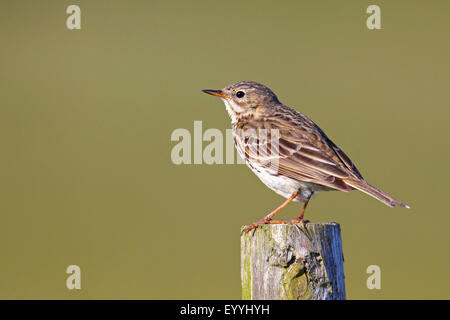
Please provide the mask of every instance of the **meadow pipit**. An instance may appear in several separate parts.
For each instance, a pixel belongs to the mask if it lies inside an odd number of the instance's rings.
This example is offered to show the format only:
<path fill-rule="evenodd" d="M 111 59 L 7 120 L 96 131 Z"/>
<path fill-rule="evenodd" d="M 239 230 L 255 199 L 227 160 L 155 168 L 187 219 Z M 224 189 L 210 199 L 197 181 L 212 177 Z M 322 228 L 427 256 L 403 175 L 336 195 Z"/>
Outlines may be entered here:
<path fill-rule="evenodd" d="M 232 130 L 236 148 L 247 164 L 263 183 L 264 182 L 271 190 L 288 199 L 277 208 L 261 220 L 251 224 L 245 231 L 249 231 L 261 224 L 276 223 L 304 223 L 303 217 L 309 200 L 319 191 L 339 190 L 346 192 L 357 189 L 368 194 L 391 207 L 398 206 L 409 208 L 409 206 L 395 199 L 389 195 L 367 183 L 353 163 L 340 148 L 335 145 L 315 123 L 301 113 L 281 103 L 273 92 L 267 87 L 258 83 L 243 81 L 228 86 L 221 90 L 203 90 L 203 92 L 219 97 L 223 100 L 232 121 Z M 291 220 L 272 220 L 273 216 L 277 213 L 291 201 L 304 203 L 303 209 L 297 219 Z"/>

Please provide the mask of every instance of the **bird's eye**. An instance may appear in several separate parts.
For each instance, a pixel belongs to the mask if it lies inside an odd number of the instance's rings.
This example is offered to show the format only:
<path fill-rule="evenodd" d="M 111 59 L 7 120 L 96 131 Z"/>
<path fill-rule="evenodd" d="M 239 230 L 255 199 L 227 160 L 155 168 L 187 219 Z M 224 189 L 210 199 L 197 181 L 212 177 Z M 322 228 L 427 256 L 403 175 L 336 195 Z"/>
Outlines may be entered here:
<path fill-rule="evenodd" d="M 240 98 L 244 97 L 245 95 L 246 94 L 242 91 L 238 91 L 236 94 L 237 97 Z"/>

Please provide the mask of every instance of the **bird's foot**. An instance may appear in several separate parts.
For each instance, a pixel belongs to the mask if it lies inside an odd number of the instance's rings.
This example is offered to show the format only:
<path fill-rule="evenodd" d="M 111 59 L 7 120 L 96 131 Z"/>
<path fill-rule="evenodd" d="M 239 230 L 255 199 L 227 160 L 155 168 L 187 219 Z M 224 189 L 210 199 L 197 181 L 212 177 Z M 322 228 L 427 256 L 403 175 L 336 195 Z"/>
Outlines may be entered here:
<path fill-rule="evenodd" d="M 241 235 L 255 229 L 261 225 L 266 224 L 292 224 L 296 225 L 299 224 L 303 227 L 300 227 L 305 231 L 307 231 L 305 225 L 311 221 L 302 219 L 280 220 L 274 220 L 270 219 L 264 218 L 260 220 L 251 224 L 246 228 L 242 230 Z"/>
<path fill-rule="evenodd" d="M 246 228 L 242 230 L 241 235 L 255 229 L 259 226 L 263 224 L 267 224 L 271 223 L 272 220 L 267 218 L 264 218 L 251 224 Z"/>
<path fill-rule="evenodd" d="M 310 222 L 309 220 L 299 219 L 293 219 L 289 220 L 271 220 L 268 222 L 266 223 L 273 224 L 300 224 L 305 225 Z"/>

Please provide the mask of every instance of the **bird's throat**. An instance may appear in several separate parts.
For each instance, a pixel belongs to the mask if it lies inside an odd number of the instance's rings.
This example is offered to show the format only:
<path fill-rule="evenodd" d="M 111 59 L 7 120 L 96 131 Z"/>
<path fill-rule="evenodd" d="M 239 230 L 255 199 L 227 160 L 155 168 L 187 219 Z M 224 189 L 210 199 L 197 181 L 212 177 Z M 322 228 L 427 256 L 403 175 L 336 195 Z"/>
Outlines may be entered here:
<path fill-rule="evenodd" d="M 227 100 L 223 98 L 224 99 L 222 99 L 226 107 L 228 113 L 232 121 L 232 123 L 234 123 L 238 121 L 239 116 L 247 111 L 247 109 L 243 108 L 238 105 Z"/>

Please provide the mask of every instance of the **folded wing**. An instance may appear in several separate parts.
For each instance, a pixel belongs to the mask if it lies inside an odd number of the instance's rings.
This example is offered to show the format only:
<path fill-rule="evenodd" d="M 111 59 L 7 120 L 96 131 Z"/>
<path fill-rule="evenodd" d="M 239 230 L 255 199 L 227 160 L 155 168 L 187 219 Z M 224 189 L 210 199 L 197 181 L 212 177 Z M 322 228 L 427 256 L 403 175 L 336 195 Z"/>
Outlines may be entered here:
<path fill-rule="evenodd" d="M 277 117 L 266 121 L 249 121 L 242 123 L 236 132 L 235 139 L 236 145 L 249 160 L 254 164 L 256 163 L 263 167 L 274 169 L 273 174 L 280 174 L 297 180 L 326 186 L 330 188 L 347 192 L 353 189 L 345 183 L 343 179 L 354 178 L 363 178 L 349 158 L 313 123 L 308 119 L 296 119 L 296 122 L 284 120 Z"/>

